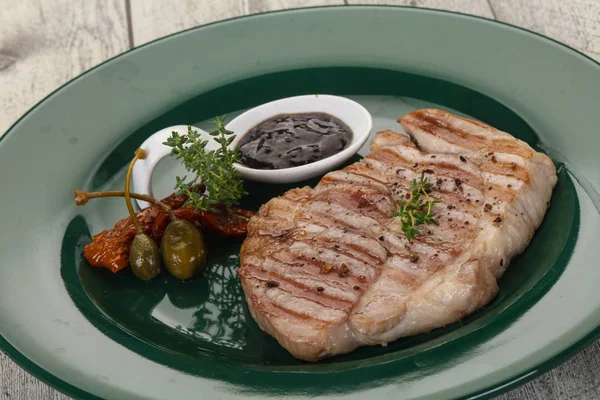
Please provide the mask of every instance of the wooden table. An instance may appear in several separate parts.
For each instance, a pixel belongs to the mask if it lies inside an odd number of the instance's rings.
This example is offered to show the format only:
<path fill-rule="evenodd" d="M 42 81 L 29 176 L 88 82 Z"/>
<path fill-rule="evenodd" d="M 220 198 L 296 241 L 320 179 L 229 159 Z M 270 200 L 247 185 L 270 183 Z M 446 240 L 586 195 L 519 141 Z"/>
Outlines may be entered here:
<path fill-rule="evenodd" d="M 0 135 L 26 111 L 45 96 L 65 82 L 108 58 L 162 36 L 187 28 L 231 17 L 278 9 L 328 4 L 393 4 L 444 9 L 482 16 L 510 23 L 538 32 L 565 43 L 600 61 L 600 0 L 311 0 L 183 0 L 175 2 L 160 0 L 0 0 L 0 116 Z M 531 382 L 500 396 L 501 399 L 600 399 L 600 340 L 566 363 Z M 0 352 L 0 400 L 30 400 L 67 399 L 67 397 L 38 381 L 13 363 L 8 357 Z"/>

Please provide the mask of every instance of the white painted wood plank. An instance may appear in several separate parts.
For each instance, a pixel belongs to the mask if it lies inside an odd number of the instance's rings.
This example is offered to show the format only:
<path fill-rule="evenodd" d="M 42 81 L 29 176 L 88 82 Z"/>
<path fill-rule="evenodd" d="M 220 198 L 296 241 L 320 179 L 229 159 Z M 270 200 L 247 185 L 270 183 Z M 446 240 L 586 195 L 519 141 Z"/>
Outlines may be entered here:
<path fill-rule="evenodd" d="M 172 3 L 161 0 L 131 0 L 131 10 L 134 46 L 137 46 L 172 33 L 200 25 L 229 18 L 267 11 L 310 6 L 343 4 L 343 0 L 200 0 L 185 0 L 178 2 L 176 7 Z"/>
<path fill-rule="evenodd" d="M 245 15 L 245 2 L 236 0 L 205 0 L 201 1 L 191 0 L 181 0 L 175 6 L 170 2 L 159 0 L 130 0 L 131 6 L 131 15 L 134 46 L 138 46 L 163 36 L 199 25 L 233 17 Z"/>
<path fill-rule="evenodd" d="M 595 59 L 600 61 L 600 0 L 489 0 L 497 19 L 509 23 L 532 30 L 569 45 Z"/>
<path fill-rule="evenodd" d="M 127 28 L 124 3 L 120 0 L 75 2 L 67 0 L 47 2 L 40 0 L 3 0 L 0 19 L 0 136 L 23 114 L 46 95 L 75 76 L 101 62 L 128 49 Z M 4 354 L 0 352 L 0 400 L 64 400 L 68 398 L 34 378 L 15 364 Z"/>
<path fill-rule="evenodd" d="M 344 0 L 244 0 L 249 14 L 260 12 L 293 8 L 308 7 L 328 5 L 344 5 Z"/>
<path fill-rule="evenodd" d="M 497 400 L 535 400 L 539 399 L 550 400 L 600 400 L 600 341 L 598 341 L 565 363 L 534 380 L 507 393 L 497 397 Z"/>
<path fill-rule="evenodd" d="M 127 24 L 123 0 L 95 0 L 91 1 L 55 0 L 51 1 L 35 0 L 4 0 L 1 2 L 0 25 L 0 136 L 23 114 L 46 95 L 75 76 L 103 61 L 128 49 Z"/>
<path fill-rule="evenodd" d="M 370 4 L 393 5 L 413 6 L 427 8 L 441 9 L 451 11 L 459 12 L 491 18 L 494 18 L 490 7 L 487 0 L 348 0 L 348 4 Z"/>
<path fill-rule="evenodd" d="M 41 382 L 23 370 L 10 360 L 7 356 L 0 352 L 0 400 L 67 400 L 71 398 L 66 396 Z"/>

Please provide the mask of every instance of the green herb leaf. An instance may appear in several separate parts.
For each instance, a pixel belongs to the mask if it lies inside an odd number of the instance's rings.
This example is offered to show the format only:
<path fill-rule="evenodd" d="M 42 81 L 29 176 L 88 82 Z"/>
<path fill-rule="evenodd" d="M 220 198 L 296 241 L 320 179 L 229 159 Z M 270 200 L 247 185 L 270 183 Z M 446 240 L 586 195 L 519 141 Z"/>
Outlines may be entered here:
<path fill-rule="evenodd" d="M 432 200 L 428 194 L 431 190 L 433 184 L 429 183 L 422 172 L 419 182 L 415 178 L 409 185 L 411 192 L 411 196 L 409 200 L 398 200 L 399 210 L 390 215 L 400 218 L 402 223 L 402 230 L 405 234 L 408 241 L 412 241 L 417 234 L 421 232 L 414 227 L 425 224 L 430 224 L 439 225 L 438 221 L 434 218 L 435 214 L 432 211 L 432 206 L 441 202 L 438 200 Z M 425 196 L 425 201 L 420 200 L 422 195 Z"/>
<path fill-rule="evenodd" d="M 228 148 L 235 136 L 233 132 L 226 129 L 224 125 L 225 116 L 218 117 L 213 121 L 217 129 L 209 133 L 213 140 L 220 145 L 219 149 L 208 151 L 206 147 L 209 141 L 201 138 L 200 134 L 189 125 L 187 135 L 179 135 L 176 131 L 163 143 L 171 149 L 171 155 L 182 162 L 186 170 L 192 174 L 193 178 L 187 182 L 187 176 L 181 177 L 176 177 L 175 189 L 180 193 L 188 196 L 187 204 L 199 211 L 212 211 L 214 206 L 219 204 L 227 207 L 237 203 L 246 193 L 243 188 L 243 180 L 233 164 L 239 162 L 240 158 L 239 150 Z M 200 181 L 206 188 L 203 194 L 193 190 L 193 186 Z"/>

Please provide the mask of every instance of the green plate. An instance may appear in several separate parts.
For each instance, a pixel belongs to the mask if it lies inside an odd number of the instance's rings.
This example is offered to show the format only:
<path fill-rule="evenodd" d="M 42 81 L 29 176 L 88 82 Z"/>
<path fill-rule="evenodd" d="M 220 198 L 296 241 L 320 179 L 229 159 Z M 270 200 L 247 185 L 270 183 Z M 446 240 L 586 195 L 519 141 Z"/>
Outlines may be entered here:
<path fill-rule="evenodd" d="M 106 62 L 60 88 L 20 119 L 0 141 L 0 184 L 3 202 L 0 211 L 0 347 L 28 371 L 56 388 L 78 398 L 144 399 L 187 398 L 219 399 L 268 397 L 408 399 L 486 397 L 518 385 L 565 360 L 600 335 L 600 246 L 600 209 L 599 115 L 600 65 L 573 50 L 527 31 L 479 18 L 424 9 L 362 6 L 303 9 L 245 17 L 189 30 L 145 45 Z M 560 177 L 546 218 L 527 250 L 517 258 L 500 281 L 500 295 L 487 307 L 463 321 L 429 333 L 310 364 L 293 359 L 276 341 L 264 335 L 249 315 L 235 271 L 241 241 L 212 240 L 207 277 L 182 283 L 164 275 L 148 283 L 136 280 L 128 270 L 115 274 L 90 267 L 81 257 L 81 250 L 93 235 L 127 214 L 122 199 L 101 199 L 77 209 L 73 202 L 73 189 L 97 190 L 122 187 L 126 166 L 135 148 L 154 132 L 174 124 L 193 124 L 203 128 L 213 116 L 225 113 L 232 117 L 251 107 L 277 98 L 310 93 L 340 94 L 355 99 L 372 112 L 375 129 L 399 129 L 396 118 L 421 106 L 442 108 L 492 124 L 548 153 L 557 163 Z M 254 208 L 292 186 L 249 184 L 244 206 Z M 158 196 L 170 193 L 179 165 L 165 160 L 156 171 L 154 183 Z"/>

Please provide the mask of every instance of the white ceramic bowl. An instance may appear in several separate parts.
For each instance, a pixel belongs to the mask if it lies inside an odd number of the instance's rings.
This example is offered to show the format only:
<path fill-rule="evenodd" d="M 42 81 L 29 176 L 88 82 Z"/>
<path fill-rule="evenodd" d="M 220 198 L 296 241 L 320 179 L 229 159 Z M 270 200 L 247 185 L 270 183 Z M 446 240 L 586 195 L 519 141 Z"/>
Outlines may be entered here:
<path fill-rule="evenodd" d="M 372 119 L 370 113 L 361 105 L 354 101 L 343 97 L 328 95 L 304 95 L 276 100 L 251 109 L 240 115 L 226 125 L 226 129 L 233 131 L 237 135 L 231 146 L 236 147 L 240 140 L 250 129 L 263 121 L 280 114 L 291 114 L 311 112 L 321 112 L 329 114 L 343 121 L 352 131 L 352 140 L 346 148 L 336 154 L 321 160 L 305 165 L 283 169 L 270 170 L 256 169 L 240 164 L 235 164 L 243 179 L 268 183 L 287 183 L 296 182 L 319 176 L 341 165 L 356 153 L 366 141 L 369 136 L 372 126 Z M 188 134 L 188 125 L 179 125 L 162 129 L 151 136 L 140 146 L 148 155 L 146 159 L 137 161 L 133 170 L 133 183 L 135 192 L 152 195 L 152 175 L 155 167 L 163 158 L 169 154 L 171 149 L 162 143 L 175 131 L 182 135 Z M 218 145 L 208 133 L 198 128 L 193 128 L 209 140 L 208 150 L 216 149 Z M 150 205 L 142 201 L 137 201 L 141 208 Z"/>

